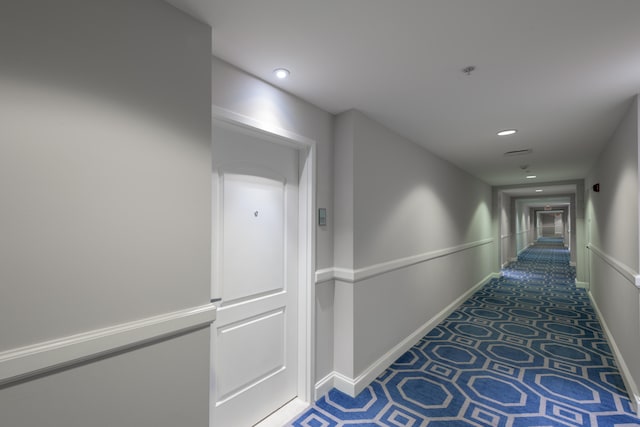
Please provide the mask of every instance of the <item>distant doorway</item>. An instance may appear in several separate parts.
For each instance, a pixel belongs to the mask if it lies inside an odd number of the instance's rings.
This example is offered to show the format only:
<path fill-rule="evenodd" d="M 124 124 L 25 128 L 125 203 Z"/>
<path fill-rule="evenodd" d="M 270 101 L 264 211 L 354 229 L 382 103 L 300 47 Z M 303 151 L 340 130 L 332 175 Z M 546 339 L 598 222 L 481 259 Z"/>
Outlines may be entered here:
<path fill-rule="evenodd" d="M 565 225 L 562 211 L 549 211 L 547 212 L 538 212 L 537 218 L 538 226 L 537 228 L 538 232 L 538 238 L 543 237 L 564 237 Z"/>

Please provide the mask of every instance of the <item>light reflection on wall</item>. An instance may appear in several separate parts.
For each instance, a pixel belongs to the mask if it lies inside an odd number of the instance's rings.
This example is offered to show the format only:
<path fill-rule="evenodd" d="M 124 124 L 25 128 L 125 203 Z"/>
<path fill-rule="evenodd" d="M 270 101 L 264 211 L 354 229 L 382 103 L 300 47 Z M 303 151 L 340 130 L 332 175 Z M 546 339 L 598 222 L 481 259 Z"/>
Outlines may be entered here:
<path fill-rule="evenodd" d="M 372 235 L 367 239 L 372 246 L 379 245 L 387 249 L 387 254 L 394 254 L 394 258 L 415 255 L 426 252 L 478 241 L 491 237 L 491 228 L 490 193 L 479 192 L 473 195 L 456 194 L 459 199 L 452 203 L 453 195 L 424 181 L 407 187 L 405 192 L 388 196 L 392 198 L 386 207 L 379 207 L 384 211 L 377 215 L 380 219 L 379 226 L 366 231 Z M 356 211 L 355 218 L 360 217 Z M 475 199 L 473 203 L 468 199 Z"/>
<path fill-rule="evenodd" d="M 213 76 L 212 97 L 212 105 L 223 106 L 227 109 L 243 116 L 253 123 L 256 127 L 272 133 L 281 134 L 283 129 L 294 131 L 299 128 L 301 111 L 294 111 L 296 104 L 296 98 L 264 81 L 258 79 L 214 56 L 212 63 Z"/>
<path fill-rule="evenodd" d="M 286 129 L 288 125 L 283 118 L 286 117 L 286 103 L 281 98 L 278 92 L 269 87 L 261 86 L 256 86 L 243 102 L 246 104 L 246 110 L 250 117 L 263 124 L 264 130 L 278 134 L 280 129 Z"/>

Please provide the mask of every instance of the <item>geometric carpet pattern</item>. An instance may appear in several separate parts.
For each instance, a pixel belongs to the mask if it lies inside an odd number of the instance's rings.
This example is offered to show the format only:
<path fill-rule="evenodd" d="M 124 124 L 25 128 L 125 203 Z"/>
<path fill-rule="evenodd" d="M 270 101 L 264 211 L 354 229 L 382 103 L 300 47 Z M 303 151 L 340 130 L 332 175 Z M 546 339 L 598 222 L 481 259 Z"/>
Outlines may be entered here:
<path fill-rule="evenodd" d="M 354 399 L 334 388 L 289 425 L 298 427 L 369 426 L 417 427 L 516 426 L 529 427 L 538 426 L 640 426 L 640 419 L 634 417 L 620 374 L 586 291 L 575 287 L 575 270 L 570 265 L 568 252 L 559 239 L 541 239 L 503 270 L 501 277 L 490 281 L 396 361 Z"/>

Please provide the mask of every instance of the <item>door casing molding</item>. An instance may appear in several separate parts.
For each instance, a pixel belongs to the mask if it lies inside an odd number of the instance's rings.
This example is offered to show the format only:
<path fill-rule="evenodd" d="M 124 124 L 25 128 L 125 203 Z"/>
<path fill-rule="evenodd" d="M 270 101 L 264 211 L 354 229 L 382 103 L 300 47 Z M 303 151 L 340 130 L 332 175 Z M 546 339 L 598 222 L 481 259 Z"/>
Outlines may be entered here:
<path fill-rule="evenodd" d="M 264 139 L 277 144 L 283 144 L 299 150 L 298 215 L 298 248 L 299 252 L 298 263 L 298 314 L 299 318 L 298 339 L 298 375 L 297 388 L 298 398 L 310 403 L 314 398 L 315 383 L 314 379 L 315 365 L 315 250 L 316 231 L 315 222 L 316 200 L 316 141 L 290 131 L 217 106 L 212 106 L 212 121 L 226 125 L 230 125 L 238 130 L 259 135 Z M 213 378 L 212 370 L 209 378 Z"/>

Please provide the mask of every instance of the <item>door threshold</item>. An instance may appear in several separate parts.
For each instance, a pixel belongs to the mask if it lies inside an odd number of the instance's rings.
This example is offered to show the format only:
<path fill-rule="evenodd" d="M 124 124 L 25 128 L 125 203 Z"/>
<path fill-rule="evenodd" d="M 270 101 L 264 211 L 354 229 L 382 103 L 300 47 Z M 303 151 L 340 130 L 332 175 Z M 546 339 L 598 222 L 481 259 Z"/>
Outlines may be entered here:
<path fill-rule="evenodd" d="M 286 425 L 310 406 L 310 404 L 298 398 L 295 398 L 267 417 L 253 427 L 282 427 Z"/>

